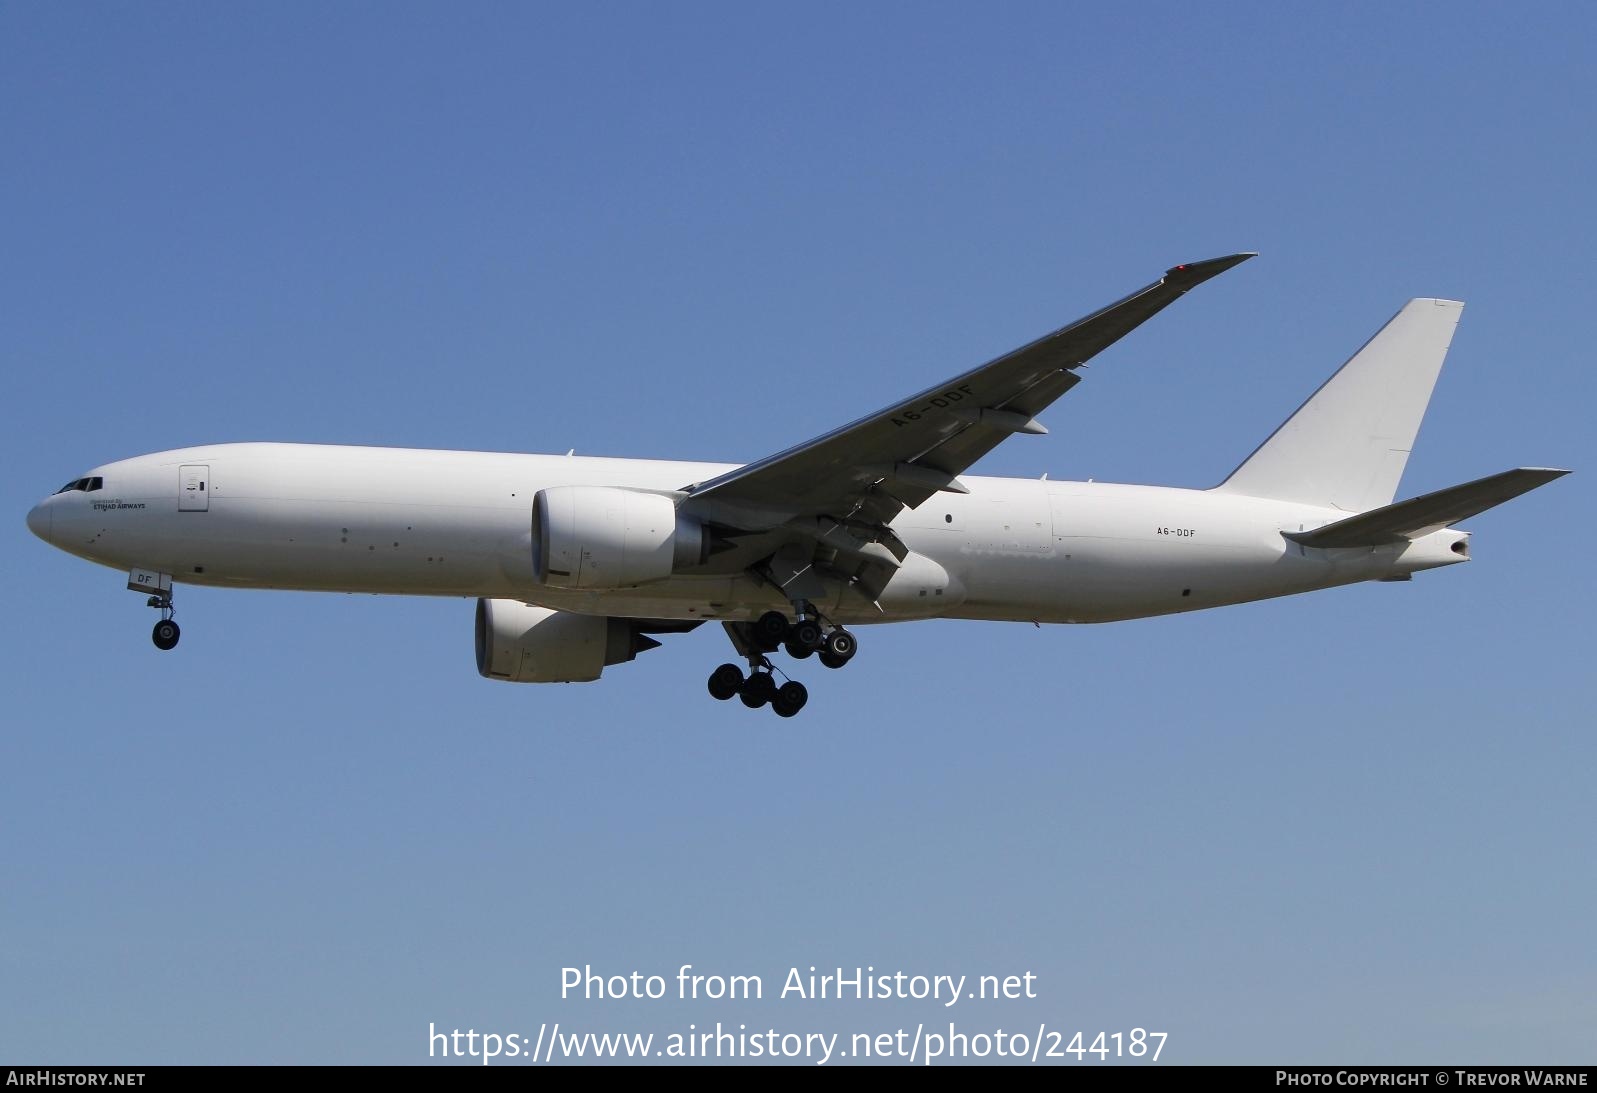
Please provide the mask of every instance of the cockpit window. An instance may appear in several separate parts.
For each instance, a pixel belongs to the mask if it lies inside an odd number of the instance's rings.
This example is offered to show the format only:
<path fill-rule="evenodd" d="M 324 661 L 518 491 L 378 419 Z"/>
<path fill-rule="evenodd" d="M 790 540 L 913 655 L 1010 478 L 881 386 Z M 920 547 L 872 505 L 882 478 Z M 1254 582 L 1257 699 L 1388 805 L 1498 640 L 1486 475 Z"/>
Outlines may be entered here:
<path fill-rule="evenodd" d="M 69 492 L 94 492 L 103 488 L 103 478 L 98 476 L 80 478 L 70 482 L 57 491 L 58 494 Z"/>

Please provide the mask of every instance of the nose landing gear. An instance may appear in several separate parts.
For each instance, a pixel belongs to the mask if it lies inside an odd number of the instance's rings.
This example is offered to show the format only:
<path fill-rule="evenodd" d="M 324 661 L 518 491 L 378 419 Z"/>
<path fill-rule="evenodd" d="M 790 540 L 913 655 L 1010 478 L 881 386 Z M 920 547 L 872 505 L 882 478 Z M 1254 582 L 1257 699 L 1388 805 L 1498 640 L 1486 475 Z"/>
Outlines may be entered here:
<path fill-rule="evenodd" d="M 149 597 L 146 606 L 160 610 L 161 618 L 152 629 L 152 641 L 159 650 L 168 651 L 174 648 L 179 642 L 181 631 L 173 617 L 175 613 L 170 589 L 160 594 Z"/>
<path fill-rule="evenodd" d="M 174 620 L 172 578 L 170 574 L 134 569 L 129 574 L 128 589 L 149 594 L 146 605 L 160 611 L 160 620 L 154 625 L 151 637 L 155 646 L 162 651 L 169 651 L 177 645 L 182 631 Z"/>

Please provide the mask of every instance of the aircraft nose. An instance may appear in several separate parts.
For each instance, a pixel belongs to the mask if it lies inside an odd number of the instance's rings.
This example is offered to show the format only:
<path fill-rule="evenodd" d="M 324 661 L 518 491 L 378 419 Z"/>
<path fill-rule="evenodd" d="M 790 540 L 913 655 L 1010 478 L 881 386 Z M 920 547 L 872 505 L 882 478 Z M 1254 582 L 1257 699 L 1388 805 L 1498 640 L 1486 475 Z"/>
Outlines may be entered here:
<path fill-rule="evenodd" d="M 27 515 L 27 525 L 30 531 L 47 543 L 51 541 L 52 521 L 51 508 L 45 503 L 41 502 L 33 507 Z"/>

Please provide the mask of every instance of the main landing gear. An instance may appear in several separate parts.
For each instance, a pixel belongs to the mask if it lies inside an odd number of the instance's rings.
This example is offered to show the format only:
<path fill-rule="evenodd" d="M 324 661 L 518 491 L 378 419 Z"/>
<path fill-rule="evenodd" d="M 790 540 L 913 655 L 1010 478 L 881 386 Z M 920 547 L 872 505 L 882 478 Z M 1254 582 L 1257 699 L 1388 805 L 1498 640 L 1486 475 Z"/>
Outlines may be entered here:
<path fill-rule="evenodd" d="M 749 666 L 747 676 L 737 664 L 722 664 L 709 676 L 708 687 L 711 696 L 723 702 L 737 696 L 746 707 L 754 709 L 769 705 L 777 715 L 785 718 L 795 716 L 807 703 L 808 693 L 803 684 L 790 679 L 778 686 L 773 675 L 778 671 L 767 654 L 783 649 L 794 659 L 805 659 L 815 654 L 827 668 L 840 668 L 853 657 L 858 648 L 857 641 L 850 632 L 840 627 L 825 629 L 819 621 L 810 617 L 802 604 L 799 621 L 791 623 L 783 613 L 776 611 L 765 612 L 753 624 L 727 624 L 728 633 L 738 651 L 746 656 Z"/>

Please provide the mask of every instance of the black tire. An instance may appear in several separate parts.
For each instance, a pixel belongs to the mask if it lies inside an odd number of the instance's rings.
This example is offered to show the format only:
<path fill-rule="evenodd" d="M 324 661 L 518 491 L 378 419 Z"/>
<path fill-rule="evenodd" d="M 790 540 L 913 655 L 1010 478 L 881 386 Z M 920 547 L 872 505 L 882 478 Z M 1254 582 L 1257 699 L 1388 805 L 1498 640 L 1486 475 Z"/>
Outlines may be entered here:
<path fill-rule="evenodd" d="M 776 696 L 778 690 L 771 676 L 763 671 L 748 677 L 739 690 L 739 697 L 745 706 L 752 709 L 757 709 L 771 702 Z"/>
<path fill-rule="evenodd" d="M 858 645 L 857 639 L 847 630 L 840 628 L 834 630 L 826 636 L 823 651 L 844 664 L 853 657 L 857 651 Z"/>
<path fill-rule="evenodd" d="M 789 636 L 790 626 L 787 619 L 781 612 L 770 611 L 761 615 L 753 625 L 753 635 L 756 642 L 761 646 L 763 651 L 771 652 L 781 647 Z"/>
<path fill-rule="evenodd" d="M 807 689 L 798 681 L 788 681 L 779 688 L 771 704 L 773 711 L 779 716 L 786 718 L 794 717 L 807 703 Z"/>
<path fill-rule="evenodd" d="M 799 645 L 813 651 L 821 647 L 825 636 L 820 624 L 812 620 L 806 619 L 794 625 L 790 639 L 790 644 Z"/>
<path fill-rule="evenodd" d="M 785 652 L 793 658 L 800 660 L 808 658 L 814 654 L 815 649 L 809 646 L 801 645 L 795 637 L 788 640 L 784 645 Z"/>
<path fill-rule="evenodd" d="M 165 651 L 171 650 L 178 644 L 181 632 L 179 626 L 172 620 L 162 620 L 156 623 L 152 631 L 152 640 L 158 649 Z"/>
<path fill-rule="evenodd" d="M 819 655 L 819 659 L 822 665 L 830 669 L 839 669 L 847 663 L 846 659 L 841 659 L 823 650 Z"/>
<path fill-rule="evenodd" d="M 729 700 L 738 694 L 745 678 L 739 665 L 728 663 L 720 666 L 710 675 L 708 682 L 709 692 L 713 698 L 723 701 Z"/>

